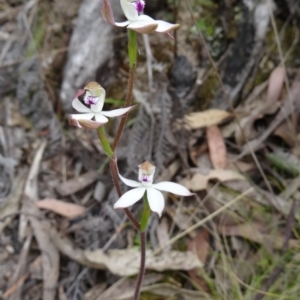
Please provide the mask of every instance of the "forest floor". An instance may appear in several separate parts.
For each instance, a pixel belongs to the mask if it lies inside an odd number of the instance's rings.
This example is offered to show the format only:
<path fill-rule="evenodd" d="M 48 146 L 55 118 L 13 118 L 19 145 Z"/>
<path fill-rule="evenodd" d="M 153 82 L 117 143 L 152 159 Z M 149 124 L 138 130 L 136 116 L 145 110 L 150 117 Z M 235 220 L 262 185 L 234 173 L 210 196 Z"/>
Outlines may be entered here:
<path fill-rule="evenodd" d="M 138 165 L 149 159 L 156 167 L 155 181 L 172 181 L 182 184 L 196 194 L 191 198 L 164 193 L 166 206 L 161 218 L 152 213 L 147 231 L 147 261 L 141 296 L 143 300 L 173 299 L 254 300 L 264 299 L 299 300 L 300 290 L 300 5 L 298 0 L 184 0 L 147 0 L 145 13 L 154 18 L 182 24 L 174 33 L 174 40 L 165 34 L 138 35 L 138 59 L 132 100 L 138 107 L 130 113 L 128 122 L 116 152 L 120 171 L 127 178 L 136 179 Z M 26 0 L 0 0 L 0 299 L 23 300 L 87 300 L 132 299 L 139 266 L 139 236 L 122 211 L 112 209 L 118 198 L 109 173 L 109 162 L 100 144 L 96 131 L 76 128 L 69 125 L 68 115 L 75 112 L 71 105 L 75 92 L 91 81 L 99 82 L 107 92 L 105 110 L 118 108 L 124 104 L 128 74 L 127 41 L 126 29 L 112 27 L 103 20 L 100 11 L 101 0 Z M 113 140 L 119 120 L 115 118 L 105 125 L 109 141 Z M 111 0 L 116 20 L 123 20 L 119 0 Z M 139 218 L 141 211 L 141 202 L 131 206 L 132 213 Z"/>

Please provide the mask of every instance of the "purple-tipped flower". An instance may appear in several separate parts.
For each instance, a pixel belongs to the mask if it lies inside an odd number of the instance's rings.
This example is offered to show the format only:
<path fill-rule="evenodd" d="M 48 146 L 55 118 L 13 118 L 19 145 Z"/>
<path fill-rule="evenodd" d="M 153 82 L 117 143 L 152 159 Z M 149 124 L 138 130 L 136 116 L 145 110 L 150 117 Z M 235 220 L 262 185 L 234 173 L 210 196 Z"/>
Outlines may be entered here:
<path fill-rule="evenodd" d="M 163 210 L 165 205 L 163 194 L 160 191 L 164 191 L 183 196 L 190 196 L 195 195 L 182 185 L 175 183 L 166 181 L 155 184 L 153 184 L 153 179 L 155 168 L 148 160 L 142 164 L 139 165 L 139 173 L 138 178 L 139 182 L 133 180 L 127 179 L 123 177 L 119 174 L 120 179 L 129 187 L 133 187 L 135 188 L 123 194 L 119 200 L 115 203 L 114 208 L 116 209 L 120 209 L 128 207 L 132 205 L 142 198 L 146 191 L 150 209 L 154 212 L 161 216 Z"/>
<path fill-rule="evenodd" d="M 108 117 L 113 117 L 120 116 L 125 114 L 135 107 L 135 105 L 129 107 L 108 111 L 103 111 L 104 102 L 106 93 L 104 89 L 96 82 L 91 82 L 83 89 L 78 90 L 72 102 L 73 108 L 81 114 L 73 114 L 69 116 L 69 123 L 76 127 L 90 129 L 96 129 L 107 122 L 108 122 Z"/>
<path fill-rule="evenodd" d="M 120 0 L 121 7 L 128 21 L 122 22 L 115 22 L 112 10 L 110 4 L 108 0 L 103 0 L 101 11 L 104 19 L 112 25 L 120 27 L 126 27 L 135 31 L 142 34 L 147 34 L 151 33 L 155 31 L 157 32 L 168 33 L 173 30 L 177 29 L 181 25 L 177 24 L 173 24 L 163 21 L 159 20 L 155 20 L 150 17 L 146 15 L 141 14 L 145 6 L 145 2 L 142 0 Z"/>
<path fill-rule="evenodd" d="M 138 0 L 131 3 L 135 6 L 135 7 L 139 15 L 142 13 L 145 7 L 145 1 L 141 0 Z"/>

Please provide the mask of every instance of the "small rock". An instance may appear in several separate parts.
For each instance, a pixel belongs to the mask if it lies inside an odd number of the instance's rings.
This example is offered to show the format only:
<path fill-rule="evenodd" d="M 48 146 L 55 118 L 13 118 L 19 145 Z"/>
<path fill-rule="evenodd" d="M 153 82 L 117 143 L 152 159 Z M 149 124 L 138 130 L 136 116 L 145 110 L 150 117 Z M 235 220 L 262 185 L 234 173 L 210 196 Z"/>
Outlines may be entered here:
<path fill-rule="evenodd" d="M 98 201 L 99 202 L 101 202 L 103 199 L 106 193 L 106 188 L 103 182 L 99 181 L 98 181 L 95 188 L 94 193 L 94 199 Z"/>

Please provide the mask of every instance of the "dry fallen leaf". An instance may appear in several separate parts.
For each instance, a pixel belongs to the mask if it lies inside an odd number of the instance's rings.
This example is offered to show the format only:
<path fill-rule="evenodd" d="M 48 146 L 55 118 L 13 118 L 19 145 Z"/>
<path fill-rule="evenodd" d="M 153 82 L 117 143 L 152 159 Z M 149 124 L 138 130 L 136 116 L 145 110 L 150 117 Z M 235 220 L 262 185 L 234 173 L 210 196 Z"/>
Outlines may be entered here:
<path fill-rule="evenodd" d="M 213 165 L 215 169 L 223 169 L 226 167 L 227 163 L 226 152 L 227 154 L 226 147 L 222 134 L 220 130 L 217 126 L 213 125 L 215 126 L 211 126 L 206 129 L 206 133 L 209 150 L 210 158 Z"/>
<path fill-rule="evenodd" d="M 37 178 L 39 173 L 39 169 L 43 154 L 47 144 L 47 141 L 41 141 L 38 146 L 28 174 L 24 188 L 24 197 L 29 197 L 31 200 L 36 201 L 38 200 L 38 182 Z M 18 237 L 19 241 L 23 241 L 25 237 L 26 233 L 26 229 L 28 224 L 28 218 L 25 214 L 21 214 L 19 224 L 19 228 Z M 22 205 L 22 210 L 26 208 L 23 202 Z"/>
<path fill-rule="evenodd" d="M 111 286 L 104 292 L 100 294 L 99 292 L 97 295 L 98 297 L 83 299 L 86 300 L 107 300 L 128 299 L 132 299 L 134 295 L 136 283 L 136 279 L 134 278 L 128 278 L 124 277 Z M 156 283 L 163 280 L 164 276 L 163 274 L 153 273 L 147 273 L 144 277 L 142 283 L 142 288 Z"/>
<path fill-rule="evenodd" d="M 71 219 L 79 216 L 85 214 L 85 208 L 82 206 L 76 204 L 70 203 L 55 199 L 48 199 L 48 198 L 36 202 L 36 206 L 41 209 L 45 209 L 50 210 L 60 215 Z"/>
<path fill-rule="evenodd" d="M 197 235 L 189 242 L 188 246 L 188 250 L 191 251 L 197 255 L 200 260 L 200 262 L 201 260 L 204 264 L 207 258 L 210 246 L 209 243 L 209 232 L 205 229 L 200 229 L 197 233 Z"/>
<path fill-rule="evenodd" d="M 266 227 L 259 224 L 252 224 L 248 223 L 244 224 L 232 226 L 223 226 L 217 225 L 217 229 L 219 233 L 228 236 L 237 236 L 242 237 L 248 240 L 264 245 L 268 250 L 273 248 L 278 249 L 282 249 L 283 244 L 285 239 L 286 238 L 279 233 L 276 235 L 268 231 Z M 293 239 L 289 239 L 288 246 L 289 244 L 289 248 L 300 248 L 300 241 Z"/>
<path fill-rule="evenodd" d="M 284 140 L 290 147 L 293 147 L 295 144 L 297 140 L 296 128 L 294 128 L 298 125 L 294 126 L 295 125 L 290 123 L 289 125 L 288 122 L 284 122 L 276 128 L 273 134 L 276 136 L 278 136 Z"/>
<path fill-rule="evenodd" d="M 268 89 L 266 99 L 258 97 L 252 98 L 252 106 L 244 107 L 245 116 L 239 121 L 240 125 L 236 127 L 235 132 L 235 137 L 237 144 L 241 146 L 247 141 L 255 139 L 259 134 L 255 128 L 254 124 L 257 120 L 262 118 L 266 115 L 274 114 L 278 110 L 280 106 L 278 99 L 282 90 L 285 75 L 285 71 L 283 67 L 278 67 L 272 72 L 268 82 Z"/>
<path fill-rule="evenodd" d="M 45 230 L 44 226 L 48 224 L 48 220 L 40 221 L 39 218 L 39 211 L 35 205 L 35 201 L 33 201 L 27 197 L 24 197 L 23 201 L 24 205 L 24 212 L 28 217 L 39 247 L 41 251 L 42 255 L 43 284 L 43 300 L 55 300 L 57 285 L 59 274 L 60 259 L 58 250 L 53 243 L 50 238 L 48 234 Z"/>
<path fill-rule="evenodd" d="M 166 283 L 160 283 L 162 284 L 157 284 L 142 288 L 142 291 L 146 291 L 162 297 L 162 299 L 174 299 L 189 300 L 193 300 L 208 299 L 207 296 L 208 295 L 204 296 L 205 292 L 201 291 L 195 291 L 187 289 L 182 288 L 175 285 L 170 284 Z"/>
<path fill-rule="evenodd" d="M 98 296 L 103 294 L 102 293 L 105 291 L 107 284 L 105 283 L 101 283 L 94 285 L 89 291 L 84 294 L 83 299 L 84 300 L 94 300 L 98 299 Z"/>
<path fill-rule="evenodd" d="M 38 279 L 38 280 L 42 280 L 43 278 L 42 258 L 41 256 L 38 256 L 29 266 L 29 270 L 31 278 Z"/>
<path fill-rule="evenodd" d="M 244 145 L 240 154 L 236 156 L 236 160 L 239 160 L 253 151 L 254 152 L 263 147 L 266 140 L 282 122 L 286 120 L 291 115 L 296 115 L 300 110 L 300 98 L 299 96 L 300 92 L 300 88 L 299 79 L 296 79 L 291 87 L 289 95 L 285 99 L 278 113 L 269 125 L 257 139 L 251 140 L 248 144 Z M 300 78 L 300 71 L 298 76 Z"/>
<path fill-rule="evenodd" d="M 183 179 L 180 183 L 189 189 L 193 191 L 198 191 L 206 189 L 210 180 L 213 179 L 217 179 L 222 182 L 224 182 L 234 180 L 246 180 L 246 178 L 238 172 L 230 170 L 224 170 L 221 169 L 217 170 L 210 170 L 206 175 L 198 173 L 194 174 L 191 178 L 187 178 Z"/>
<path fill-rule="evenodd" d="M 204 263 L 206 262 L 209 251 L 210 246 L 209 243 L 209 232 L 205 229 L 200 229 L 195 237 L 189 242 L 188 246 L 188 250 L 191 251 L 197 255 L 200 260 Z M 197 269 L 193 269 L 188 271 L 188 273 L 192 280 L 203 290 L 208 292 L 209 288 L 206 283 L 205 280 L 198 275 L 198 271 Z"/>
<path fill-rule="evenodd" d="M 170 245 L 166 245 L 169 240 L 169 226 L 167 218 L 163 217 L 164 218 L 161 218 L 160 222 L 157 227 L 156 230 L 157 237 L 160 247 L 164 248 L 163 249 L 163 251 L 167 251 L 166 252 L 170 250 Z"/>
<path fill-rule="evenodd" d="M 223 110 L 214 109 L 210 109 L 205 111 L 192 113 L 185 116 L 185 120 L 187 125 L 192 129 L 196 129 L 200 128 L 209 127 L 215 125 L 217 125 L 232 117 L 232 114 L 228 112 Z"/>
<path fill-rule="evenodd" d="M 63 236 L 53 227 L 48 226 L 47 231 L 51 235 L 51 239 L 58 249 L 65 255 L 77 262 L 86 266 L 103 270 L 109 269 L 113 274 L 121 276 L 129 276 L 137 274 L 139 270 L 140 258 L 140 253 L 139 249 L 134 249 L 113 250 L 103 251 L 101 248 L 93 251 L 89 250 L 82 250 L 75 247 L 71 240 Z M 146 269 L 159 271 L 170 270 L 188 270 L 199 267 L 202 267 L 202 263 L 192 252 L 186 252 L 172 251 L 153 256 L 150 250 L 145 254 L 147 255 L 146 264 Z"/>
<path fill-rule="evenodd" d="M 186 289 L 167 283 L 160 283 L 142 287 L 141 290 L 143 292 L 148 292 L 151 296 L 151 294 L 156 295 L 160 298 L 157 299 L 169 299 L 192 300 L 198 300 L 211 299 L 211 297 L 202 291 L 197 291 Z M 117 292 L 116 295 L 110 296 L 110 294 L 107 298 L 106 294 L 101 295 L 97 298 L 92 300 L 132 300 L 134 295 L 134 290 L 132 287 L 131 290 L 124 291 L 124 293 Z"/>
<path fill-rule="evenodd" d="M 276 67 L 272 72 L 269 79 L 268 86 L 267 97 L 267 101 L 265 101 L 269 104 L 273 104 L 277 102 L 283 87 L 284 82 L 285 78 L 285 69 L 282 67 Z"/>
<path fill-rule="evenodd" d="M 72 179 L 66 182 L 64 182 L 57 187 L 56 188 L 57 192 L 62 196 L 67 196 L 75 193 L 81 190 L 90 185 L 98 179 L 98 175 L 96 171 L 90 171 L 82 175 L 77 178 Z"/>
<path fill-rule="evenodd" d="M 106 254 L 100 249 L 92 251 L 90 250 L 84 250 L 84 255 L 88 262 L 90 262 L 94 267 L 102 269 L 107 269 L 115 275 L 124 276 L 131 276 L 136 274 L 139 272 L 140 264 L 140 253 L 139 249 L 121 249 L 123 250 L 115 249 L 109 250 Z M 163 252 L 156 256 L 152 256 L 149 249 L 146 253 L 146 269 L 158 271 L 171 270 L 188 270 L 202 267 L 202 263 L 193 252 L 189 252 L 171 251 L 167 252 Z"/>

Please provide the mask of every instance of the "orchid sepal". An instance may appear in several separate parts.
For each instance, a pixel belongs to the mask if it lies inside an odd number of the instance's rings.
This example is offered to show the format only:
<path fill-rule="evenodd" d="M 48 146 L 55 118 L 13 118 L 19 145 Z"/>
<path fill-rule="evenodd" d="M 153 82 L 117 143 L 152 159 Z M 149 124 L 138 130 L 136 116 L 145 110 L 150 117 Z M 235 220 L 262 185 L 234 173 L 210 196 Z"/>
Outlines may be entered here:
<path fill-rule="evenodd" d="M 75 120 L 74 115 L 70 115 L 68 119 L 70 125 L 74 126 L 78 128 L 90 129 L 92 130 L 97 129 L 105 123 L 101 123 L 96 121 L 90 120 L 80 119 L 76 119 Z"/>

